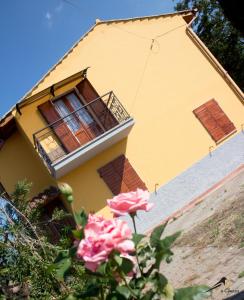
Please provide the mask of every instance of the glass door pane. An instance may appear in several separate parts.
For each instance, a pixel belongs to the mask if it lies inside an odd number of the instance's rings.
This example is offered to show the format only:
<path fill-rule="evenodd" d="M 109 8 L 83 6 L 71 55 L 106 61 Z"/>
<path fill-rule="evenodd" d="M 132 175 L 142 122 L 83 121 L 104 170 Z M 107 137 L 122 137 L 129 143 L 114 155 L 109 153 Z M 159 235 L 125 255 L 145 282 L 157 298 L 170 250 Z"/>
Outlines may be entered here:
<path fill-rule="evenodd" d="M 93 118 L 92 117 L 89 112 L 88 112 L 86 107 L 82 108 L 83 105 L 81 103 L 77 96 L 73 93 L 72 93 L 68 95 L 67 94 L 67 98 L 72 106 L 74 110 L 78 110 L 76 113 L 77 116 L 80 120 L 82 122 L 89 126 L 91 124 L 94 122 L 95 122 Z"/>
<path fill-rule="evenodd" d="M 61 117 L 64 118 L 64 121 L 72 132 L 74 133 L 79 130 L 80 126 L 79 122 L 77 120 L 74 115 L 71 115 L 67 117 L 65 117 L 71 113 L 71 112 L 65 104 L 63 100 L 61 99 L 54 102 L 54 105 L 58 112 Z"/>

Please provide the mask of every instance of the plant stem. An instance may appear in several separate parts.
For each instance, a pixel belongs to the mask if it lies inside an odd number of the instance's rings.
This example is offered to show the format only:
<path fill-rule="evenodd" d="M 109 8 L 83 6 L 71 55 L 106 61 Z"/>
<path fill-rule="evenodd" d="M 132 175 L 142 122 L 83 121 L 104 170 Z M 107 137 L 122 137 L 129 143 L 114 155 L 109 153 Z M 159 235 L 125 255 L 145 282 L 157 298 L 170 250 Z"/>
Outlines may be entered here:
<path fill-rule="evenodd" d="M 143 277 L 143 273 L 139 263 L 139 257 L 138 259 L 137 248 L 136 251 L 136 258 L 138 266 L 141 276 L 142 277 Z M 135 215 L 131 215 L 133 214 L 129 215 L 131 216 L 133 224 L 135 234 L 137 234 L 136 226 L 135 219 Z"/>
<path fill-rule="evenodd" d="M 137 235 L 136 225 L 135 220 L 135 215 L 131 215 L 133 214 L 129 215 L 131 216 L 133 224 L 134 230 L 134 231 Z"/>
<path fill-rule="evenodd" d="M 102 300 L 106 299 L 104 297 L 103 287 L 102 285 L 100 290 L 101 296 L 101 300 Z"/>
<path fill-rule="evenodd" d="M 130 291 L 134 298 L 137 299 L 137 295 L 135 294 L 133 290 L 129 285 L 126 280 L 125 276 L 122 271 L 121 273 L 120 271 L 120 274 L 126 286 Z"/>

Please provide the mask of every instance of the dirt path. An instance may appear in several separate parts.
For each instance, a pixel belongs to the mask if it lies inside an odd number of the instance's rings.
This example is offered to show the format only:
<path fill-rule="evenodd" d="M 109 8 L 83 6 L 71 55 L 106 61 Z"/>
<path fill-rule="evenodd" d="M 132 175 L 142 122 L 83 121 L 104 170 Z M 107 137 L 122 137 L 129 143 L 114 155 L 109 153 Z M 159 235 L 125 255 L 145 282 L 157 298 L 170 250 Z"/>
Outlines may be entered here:
<path fill-rule="evenodd" d="M 228 278 L 225 285 L 213 291 L 211 299 L 218 300 L 224 299 L 240 291 L 244 290 L 244 277 L 238 277 L 244 270 L 244 170 L 241 173 L 214 192 L 207 196 L 202 202 L 167 226 L 165 234 L 168 235 L 180 230 L 182 231 L 182 235 L 176 243 L 173 250 L 175 254 L 172 263 L 162 265 L 162 272 L 168 277 L 175 287 L 179 287 L 196 284 L 204 284 L 211 286 L 224 277 Z"/>

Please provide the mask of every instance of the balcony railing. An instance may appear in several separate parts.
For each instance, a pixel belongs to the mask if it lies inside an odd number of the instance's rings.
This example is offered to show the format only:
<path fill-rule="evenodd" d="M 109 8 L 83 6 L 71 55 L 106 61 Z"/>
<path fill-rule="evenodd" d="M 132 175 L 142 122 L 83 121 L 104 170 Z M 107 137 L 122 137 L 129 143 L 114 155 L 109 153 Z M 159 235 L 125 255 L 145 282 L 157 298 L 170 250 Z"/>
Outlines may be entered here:
<path fill-rule="evenodd" d="M 74 111 L 65 115 L 65 117 L 59 119 L 38 131 L 33 134 L 34 144 L 37 151 L 51 172 L 53 172 L 53 165 L 57 163 L 65 157 L 69 155 L 69 156 L 78 149 L 100 139 L 107 133 L 113 131 L 113 129 L 119 128 L 121 124 L 128 122 L 131 118 L 123 106 L 113 92 L 111 91 L 102 96 L 91 101 L 87 104 L 82 106 Z"/>

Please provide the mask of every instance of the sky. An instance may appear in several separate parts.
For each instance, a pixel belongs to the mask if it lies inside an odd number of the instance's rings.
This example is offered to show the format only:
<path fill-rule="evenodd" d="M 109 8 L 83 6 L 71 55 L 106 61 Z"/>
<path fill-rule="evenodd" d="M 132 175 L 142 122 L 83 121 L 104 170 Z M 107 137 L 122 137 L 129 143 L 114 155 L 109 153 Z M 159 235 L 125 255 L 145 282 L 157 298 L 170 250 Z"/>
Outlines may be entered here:
<path fill-rule="evenodd" d="M 0 7 L 0 114 L 0 118 L 49 70 L 63 55 L 95 22 L 97 18 L 103 20 L 133 17 L 173 12 L 175 3 L 173 0 L 1 0 Z"/>

